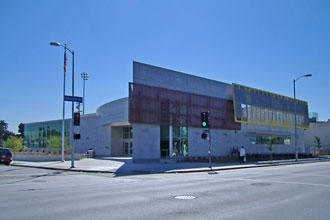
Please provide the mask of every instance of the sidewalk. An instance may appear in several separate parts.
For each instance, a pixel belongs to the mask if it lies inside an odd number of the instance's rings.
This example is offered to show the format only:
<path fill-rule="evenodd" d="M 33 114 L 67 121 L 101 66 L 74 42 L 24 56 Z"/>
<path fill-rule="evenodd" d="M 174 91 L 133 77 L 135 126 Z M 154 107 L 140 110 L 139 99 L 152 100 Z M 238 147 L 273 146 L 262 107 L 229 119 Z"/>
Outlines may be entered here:
<path fill-rule="evenodd" d="M 209 163 L 191 163 L 187 162 L 169 163 L 133 163 L 131 158 L 109 157 L 104 157 L 102 158 L 84 159 L 74 162 L 74 168 L 71 168 L 71 161 L 59 162 L 61 161 L 51 162 L 38 162 L 16 161 L 12 162 L 11 166 L 16 166 L 49 169 L 67 171 L 83 172 L 106 173 L 113 173 L 117 176 L 124 175 L 147 174 L 160 173 L 178 173 L 199 172 L 203 172 L 227 170 L 273 166 L 277 166 L 306 163 L 319 162 L 330 162 L 330 158 L 327 157 L 320 160 L 318 158 L 302 159 L 297 162 L 293 160 L 263 161 L 243 164 L 235 163 L 212 163 L 212 170 L 208 167 Z"/>

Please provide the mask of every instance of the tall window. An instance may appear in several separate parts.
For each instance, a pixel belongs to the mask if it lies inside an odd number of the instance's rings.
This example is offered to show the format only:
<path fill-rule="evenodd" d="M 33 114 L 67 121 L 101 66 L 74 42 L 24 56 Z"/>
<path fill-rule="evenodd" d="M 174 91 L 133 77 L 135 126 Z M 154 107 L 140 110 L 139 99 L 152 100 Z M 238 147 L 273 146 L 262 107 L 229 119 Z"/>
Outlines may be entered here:
<path fill-rule="evenodd" d="M 172 156 L 188 156 L 188 127 L 181 127 L 173 126 L 173 145 Z"/>
<path fill-rule="evenodd" d="M 174 126 L 171 127 L 167 125 L 161 125 L 160 128 L 160 153 L 162 158 L 169 157 L 175 157 L 188 156 L 188 127 Z M 170 142 L 172 142 L 172 153 L 170 156 Z M 170 139 L 170 128 L 172 128 L 172 139 Z"/>
<path fill-rule="evenodd" d="M 161 125 L 160 128 L 160 153 L 162 158 L 170 157 L 169 156 L 169 126 L 167 125 Z"/>
<path fill-rule="evenodd" d="M 123 130 L 123 139 L 131 139 L 132 137 L 132 127 L 124 127 Z"/>

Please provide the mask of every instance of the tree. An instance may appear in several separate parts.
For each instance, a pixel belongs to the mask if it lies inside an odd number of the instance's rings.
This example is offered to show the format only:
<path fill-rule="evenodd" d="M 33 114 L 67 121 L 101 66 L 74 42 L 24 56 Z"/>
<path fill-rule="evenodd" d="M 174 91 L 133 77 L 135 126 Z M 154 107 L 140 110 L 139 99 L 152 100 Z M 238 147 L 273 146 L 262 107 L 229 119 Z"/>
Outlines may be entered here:
<path fill-rule="evenodd" d="M 49 138 L 47 142 L 47 148 L 50 148 L 57 152 L 61 151 L 62 143 L 62 137 L 58 136 L 53 136 Z M 65 149 L 69 149 L 70 148 L 69 143 L 69 138 L 67 137 L 65 137 L 64 142 L 64 147 Z"/>
<path fill-rule="evenodd" d="M 273 146 L 273 144 L 276 144 L 277 140 L 277 138 L 276 137 L 272 137 L 269 141 L 268 145 L 266 147 L 270 152 L 270 159 L 272 162 L 273 158 L 273 154 L 272 152 L 278 147 Z"/>
<path fill-rule="evenodd" d="M 14 136 L 10 136 L 7 140 L 3 142 L 3 147 L 9 148 L 12 152 L 16 152 L 22 149 L 23 147 L 23 142 L 22 138 L 21 138 Z"/>
<path fill-rule="evenodd" d="M 8 126 L 8 125 L 4 120 L 0 120 L 0 144 L 7 140 L 9 136 L 13 136 L 15 135 L 14 133 L 7 130 Z"/>
<path fill-rule="evenodd" d="M 19 137 L 24 138 L 24 124 L 22 123 L 21 122 L 18 126 Z"/>
<path fill-rule="evenodd" d="M 5 121 L 1 120 L 0 121 L 0 144 L 3 139 L 4 141 L 4 137 L 8 127 L 8 125 Z"/>
<path fill-rule="evenodd" d="M 321 144 L 320 137 L 315 136 L 315 139 L 316 147 L 318 150 L 318 154 L 320 154 L 321 150 Z"/>

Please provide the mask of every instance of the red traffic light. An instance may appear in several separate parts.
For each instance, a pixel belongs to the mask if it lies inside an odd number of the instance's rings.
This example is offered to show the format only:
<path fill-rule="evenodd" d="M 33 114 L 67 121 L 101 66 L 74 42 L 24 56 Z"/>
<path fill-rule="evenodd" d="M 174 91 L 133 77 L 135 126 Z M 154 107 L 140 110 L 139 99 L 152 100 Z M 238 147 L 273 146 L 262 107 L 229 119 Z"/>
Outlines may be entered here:
<path fill-rule="evenodd" d="M 74 125 L 77 126 L 81 125 L 80 124 L 80 113 L 74 113 L 74 118 L 73 116 L 74 121 Z"/>

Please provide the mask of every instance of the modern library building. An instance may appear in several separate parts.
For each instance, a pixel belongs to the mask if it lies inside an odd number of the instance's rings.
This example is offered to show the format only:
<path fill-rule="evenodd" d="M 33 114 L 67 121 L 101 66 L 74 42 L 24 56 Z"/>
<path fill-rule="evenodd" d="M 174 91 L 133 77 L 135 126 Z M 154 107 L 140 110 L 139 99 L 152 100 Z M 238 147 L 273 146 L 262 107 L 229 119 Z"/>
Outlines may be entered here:
<path fill-rule="evenodd" d="M 269 152 L 266 147 L 271 141 L 276 147 L 273 154 L 295 154 L 295 133 L 294 124 L 296 103 L 297 143 L 297 153 L 307 153 L 304 144 L 304 131 L 309 125 L 307 102 L 288 97 L 237 84 L 229 84 L 133 61 L 133 82 L 128 83 L 129 97 L 113 101 L 100 106 L 94 114 L 82 116 L 80 126 L 73 126 L 74 131 L 69 130 L 70 142 L 75 148 L 75 152 L 84 153 L 91 147 L 97 155 L 108 156 L 132 156 L 134 162 L 153 161 L 159 161 L 163 159 L 184 160 L 208 156 L 209 146 L 214 157 L 223 157 L 230 156 L 234 148 L 244 146 L 248 154 L 268 154 Z M 209 128 L 206 132 L 201 126 L 201 112 L 209 112 Z M 40 125 L 46 126 L 46 133 L 41 135 L 51 137 L 51 132 L 47 133 L 47 122 L 33 123 L 34 128 Z M 26 124 L 26 139 L 33 143 L 33 138 L 29 136 L 29 127 L 33 124 Z M 73 140 L 73 133 L 80 133 L 82 137 L 78 140 Z M 207 139 L 200 138 L 202 133 L 207 133 Z M 38 143 L 38 137 L 34 136 L 34 142 Z M 62 120 L 56 120 L 57 124 L 62 124 Z"/>

